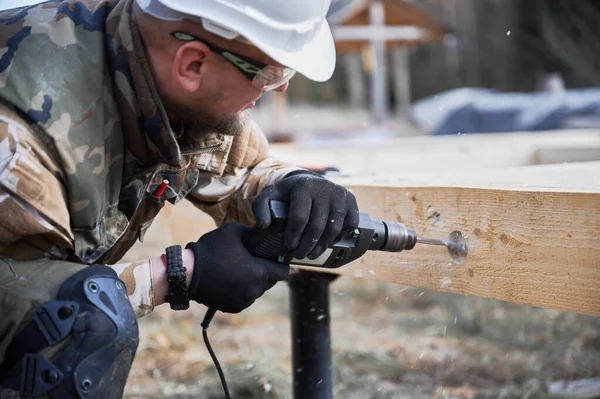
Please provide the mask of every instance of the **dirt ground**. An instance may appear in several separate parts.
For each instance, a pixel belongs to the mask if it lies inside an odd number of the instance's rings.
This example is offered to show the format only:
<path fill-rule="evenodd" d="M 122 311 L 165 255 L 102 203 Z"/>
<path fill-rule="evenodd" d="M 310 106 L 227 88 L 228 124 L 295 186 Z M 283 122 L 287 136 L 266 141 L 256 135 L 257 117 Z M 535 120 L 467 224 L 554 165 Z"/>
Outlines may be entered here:
<path fill-rule="evenodd" d="M 536 398 L 597 397 L 598 390 L 583 396 L 569 396 L 562 381 L 585 380 L 593 385 L 600 376 L 600 318 L 464 296 L 430 291 L 344 277 L 337 280 L 331 285 L 331 308 L 334 397 L 346 399 L 460 398 L 464 399 L 487 398 Z M 217 314 L 208 332 L 211 343 L 222 365 L 234 398 L 263 398 L 276 399 L 292 397 L 291 362 L 288 287 L 282 282 L 240 315 Z M 190 311 L 175 313 L 163 307 L 140 321 L 141 342 L 126 390 L 126 398 L 223 398 L 217 374 L 203 341 L 200 323 L 206 308 L 195 304 Z"/>

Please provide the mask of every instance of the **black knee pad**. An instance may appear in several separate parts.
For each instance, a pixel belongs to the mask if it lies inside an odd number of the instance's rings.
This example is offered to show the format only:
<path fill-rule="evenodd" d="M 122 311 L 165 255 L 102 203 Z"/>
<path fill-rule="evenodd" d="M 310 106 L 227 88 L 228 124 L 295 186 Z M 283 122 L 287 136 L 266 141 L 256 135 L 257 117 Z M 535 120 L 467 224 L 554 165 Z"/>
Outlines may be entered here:
<path fill-rule="evenodd" d="M 75 274 L 65 281 L 60 288 L 55 301 L 45 303 L 34 312 L 33 321 L 11 344 L 26 350 L 19 363 L 11 369 L 9 383 L 2 381 L 2 385 L 12 387 L 19 381 L 18 389 L 22 396 L 39 396 L 47 393 L 52 399 L 81 398 L 121 398 L 139 341 L 137 320 L 128 298 L 124 284 L 118 278 L 114 270 L 105 266 L 90 266 Z M 38 353 L 40 349 L 61 342 L 66 336 L 70 341 L 53 363 Z"/>

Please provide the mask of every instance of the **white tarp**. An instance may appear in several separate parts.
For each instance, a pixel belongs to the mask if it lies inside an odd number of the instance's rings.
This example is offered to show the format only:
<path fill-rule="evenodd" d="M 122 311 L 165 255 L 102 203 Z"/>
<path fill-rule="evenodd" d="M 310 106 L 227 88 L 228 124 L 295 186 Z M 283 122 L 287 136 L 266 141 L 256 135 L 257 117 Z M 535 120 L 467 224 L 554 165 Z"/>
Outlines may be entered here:
<path fill-rule="evenodd" d="M 448 91 L 428 98 L 422 99 L 413 104 L 412 115 L 415 121 L 428 133 L 434 135 L 451 135 L 473 133 L 555 130 L 579 127 L 596 128 L 600 127 L 600 88 L 575 89 L 558 92 L 513 93 L 481 88 L 462 88 Z"/>
<path fill-rule="evenodd" d="M 0 0 L 0 10 L 9 9 L 25 6 L 40 3 L 44 1 L 42 0 Z"/>

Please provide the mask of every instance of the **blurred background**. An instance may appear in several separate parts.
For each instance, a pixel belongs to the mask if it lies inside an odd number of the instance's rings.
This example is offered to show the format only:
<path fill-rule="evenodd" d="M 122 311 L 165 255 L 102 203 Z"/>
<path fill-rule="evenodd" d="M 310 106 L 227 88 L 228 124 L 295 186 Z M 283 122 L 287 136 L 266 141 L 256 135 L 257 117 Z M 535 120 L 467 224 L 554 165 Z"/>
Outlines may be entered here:
<path fill-rule="evenodd" d="M 565 140 L 575 136 L 575 129 L 588 129 L 592 135 L 580 137 L 579 147 L 587 150 L 586 160 L 600 160 L 597 129 L 600 124 L 600 0 L 333 0 L 329 14 L 338 50 L 338 67 L 330 82 L 314 84 L 301 76 L 294 77 L 286 93 L 267 93 L 254 110 L 254 115 L 278 153 L 308 161 L 314 149 L 328 148 L 330 157 L 340 147 L 371 145 L 381 148 L 393 138 L 398 153 L 385 152 L 389 159 L 413 156 L 423 159 L 411 168 L 436 172 L 450 165 L 441 161 L 428 166 L 427 155 L 441 159 L 454 150 L 453 164 L 475 170 L 494 157 L 489 150 L 476 161 L 458 159 L 475 156 L 483 148 L 475 144 L 466 152 L 458 152 L 451 139 L 432 146 L 425 136 L 491 136 L 500 132 L 524 132 L 536 146 L 551 136 L 534 133 L 553 131 Z M 600 319 L 584 315 L 401 286 L 365 278 L 340 277 L 331 285 L 331 304 L 334 392 L 336 398 L 360 399 L 423 398 L 600 398 Z M 281 283 L 240 315 L 217 315 L 208 334 L 223 366 L 234 398 L 290 398 L 292 390 L 288 288 Z M 163 307 L 140 320 L 141 342 L 127 388 L 127 398 L 223 398 L 218 376 L 202 341 L 200 323 L 206 308 L 195 304 L 190 311 L 174 313 Z M 126 259 L 133 260 L 157 255 L 165 245 L 184 242 L 215 226 L 195 214 L 172 230 L 175 211 L 168 206 L 163 212 L 166 219 L 155 222 L 143 245 L 135 246 Z M 36 1 L 0 0 L 1 9 Z"/>
<path fill-rule="evenodd" d="M 597 22 L 600 15 L 600 2 L 593 0 L 568 1 L 564 0 L 431 0 L 399 1 L 333 0 L 329 15 L 338 49 L 338 67 L 332 79 L 325 84 L 313 83 L 300 76 L 293 79 L 287 93 L 266 96 L 255 113 L 266 132 L 276 140 L 288 138 L 305 139 L 310 136 L 362 133 L 396 135 L 477 133 L 505 131 L 544 130 L 572 127 L 598 127 L 599 99 L 600 30 Z"/>

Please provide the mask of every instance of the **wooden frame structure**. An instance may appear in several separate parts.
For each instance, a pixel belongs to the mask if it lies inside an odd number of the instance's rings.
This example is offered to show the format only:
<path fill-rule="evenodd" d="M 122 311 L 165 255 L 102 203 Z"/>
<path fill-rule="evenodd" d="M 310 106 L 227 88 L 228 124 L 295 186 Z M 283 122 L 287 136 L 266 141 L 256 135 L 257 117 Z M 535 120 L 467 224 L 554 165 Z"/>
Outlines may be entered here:
<path fill-rule="evenodd" d="M 347 5 L 336 12 L 330 12 L 328 19 L 331 24 L 336 47 L 338 54 L 359 53 L 365 55 L 364 60 L 371 77 L 371 105 L 375 123 L 380 124 L 389 118 L 388 101 L 388 72 L 387 51 L 391 51 L 393 65 L 391 73 L 394 77 L 394 89 L 398 104 L 398 112 L 405 112 L 410 105 L 410 74 L 407 47 L 429 42 L 441 40 L 448 32 L 444 26 L 415 5 L 401 0 L 350 0 Z M 358 64 L 348 57 L 348 66 L 354 78 L 349 79 L 349 89 L 351 93 L 364 93 L 362 85 L 357 82 L 357 76 L 361 76 L 362 71 Z"/>
<path fill-rule="evenodd" d="M 435 41 L 440 41 L 449 33 L 446 27 L 415 5 L 403 0 L 340 0 L 333 2 L 327 19 L 331 25 L 337 53 L 342 58 L 345 65 L 346 83 L 350 104 L 354 107 L 364 108 L 368 97 L 375 124 L 381 124 L 387 121 L 392 114 L 407 116 L 411 103 L 411 85 L 409 48 Z M 288 95 L 284 92 L 268 94 L 261 103 L 273 108 L 272 117 L 277 134 L 282 129 Z M 392 91 L 397 103 L 395 109 L 390 112 L 389 105 L 390 91 Z"/>

